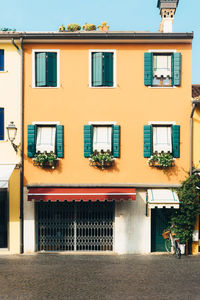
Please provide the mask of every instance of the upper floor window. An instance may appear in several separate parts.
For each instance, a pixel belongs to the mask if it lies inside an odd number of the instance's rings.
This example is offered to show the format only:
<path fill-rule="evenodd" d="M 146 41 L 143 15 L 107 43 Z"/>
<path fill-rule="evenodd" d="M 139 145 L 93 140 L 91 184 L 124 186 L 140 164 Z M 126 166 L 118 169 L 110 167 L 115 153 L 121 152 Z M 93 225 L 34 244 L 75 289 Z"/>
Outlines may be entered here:
<path fill-rule="evenodd" d="M 93 151 L 103 151 L 105 152 L 109 150 L 111 153 L 112 149 L 112 126 L 94 126 L 93 129 Z"/>
<path fill-rule="evenodd" d="M 4 71 L 4 50 L 2 49 L 0 49 L 0 71 Z"/>
<path fill-rule="evenodd" d="M 108 50 L 102 51 L 98 50 L 91 51 L 90 56 L 90 66 L 91 64 L 90 73 L 90 87 L 114 87 L 116 86 L 115 73 L 115 51 L 113 50 Z"/>
<path fill-rule="evenodd" d="M 36 153 L 55 153 L 59 159 L 64 157 L 64 126 L 62 125 L 56 125 L 55 122 L 51 124 L 49 121 L 47 125 L 39 123 L 37 124 L 28 125 L 28 157 L 34 157 Z"/>
<path fill-rule="evenodd" d="M 171 126 L 153 126 L 153 153 L 157 152 L 159 153 L 163 152 L 162 151 L 166 153 L 169 152 L 171 153 L 172 151 L 172 137 Z"/>
<path fill-rule="evenodd" d="M 55 153 L 56 134 L 56 126 L 37 126 L 37 132 L 36 149 L 36 153 L 39 152 L 43 153 L 44 152 L 50 153 L 51 152 Z"/>
<path fill-rule="evenodd" d="M 0 108 L 0 140 L 4 140 L 4 108 Z"/>
<path fill-rule="evenodd" d="M 153 85 L 156 86 L 171 86 L 172 84 L 172 56 L 167 54 L 166 55 L 158 54 L 154 54 L 153 57 Z"/>
<path fill-rule="evenodd" d="M 107 151 L 111 152 L 114 157 L 120 157 L 120 125 L 116 125 L 109 122 L 106 125 L 106 122 L 102 122 L 102 124 L 101 124 L 97 122 L 90 122 L 91 125 L 84 125 L 84 156 L 86 157 L 90 157 L 90 155 L 96 151 L 101 152 L 107 152 Z"/>
<path fill-rule="evenodd" d="M 33 87 L 59 87 L 59 74 L 58 70 L 59 66 L 59 62 L 58 57 L 59 59 L 59 54 L 58 50 L 56 51 L 52 50 L 52 51 L 48 50 L 40 51 L 34 50 L 33 53 L 34 62 L 33 67 Z"/>
<path fill-rule="evenodd" d="M 144 125 L 144 157 L 150 157 L 154 153 L 159 153 L 163 152 L 166 153 L 171 153 L 172 154 L 174 158 L 176 158 L 180 157 L 180 125 L 176 125 L 175 122 L 150 122 L 149 125 Z"/>
<path fill-rule="evenodd" d="M 144 84 L 147 86 L 158 86 L 163 87 L 176 86 L 180 86 L 181 80 L 181 53 L 173 52 L 174 53 L 160 52 L 147 52 L 149 53 L 144 53 Z"/>

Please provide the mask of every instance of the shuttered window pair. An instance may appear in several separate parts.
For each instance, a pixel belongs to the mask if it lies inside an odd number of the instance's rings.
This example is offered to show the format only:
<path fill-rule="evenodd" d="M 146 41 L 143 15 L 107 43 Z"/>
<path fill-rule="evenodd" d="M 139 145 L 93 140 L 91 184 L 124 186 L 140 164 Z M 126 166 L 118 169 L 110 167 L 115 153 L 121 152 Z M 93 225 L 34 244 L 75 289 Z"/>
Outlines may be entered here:
<path fill-rule="evenodd" d="M 101 151 L 111 150 L 114 157 L 119 158 L 120 156 L 120 126 L 118 125 L 107 126 L 106 130 L 106 126 L 102 126 L 102 129 L 99 130 L 100 137 L 98 141 L 98 136 L 95 135 L 98 134 L 98 126 L 88 125 L 84 125 L 84 156 L 89 158 L 91 154 L 96 150 Z M 105 136 L 102 136 L 104 132 Z M 98 145 L 96 146 L 96 141 Z"/>
<path fill-rule="evenodd" d="M 4 50 L 2 49 L 0 49 L 0 71 L 4 71 Z"/>
<path fill-rule="evenodd" d="M 0 108 L 0 140 L 4 140 L 4 108 Z"/>
<path fill-rule="evenodd" d="M 156 85 L 161 86 L 180 86 L 181 80 L 181 53 L 175 53 L 177 52 L 170 54 L 162 54 L 144 53 L 144 84 L 147 86 L 152 86 Z"/>
<path fill-rule="evenodd" d="M 113 53 L 111 52 L 93 52 L 92 55 L 92 85 L 93 87 L 97 87 L 106 86 L 111 87 L 114 85 L 113 80 Z"/>
<path fill-rule="evenodd" d="M 179 158 L 180 156 L 180 126 L 178 125 L 166 126 L 162 126 L 144 125 L 144 157 L 149 158 L 153 153 L 157 151 L 159 153 L 163 151 L 166 152 L 171 152 L 174 158 Z"/>
<path fill-rule="evenodd" d="M 28 125 L 28 157 L 33 158 L 37 151 L 42 153 L 46 151 L 47 152 L 55 152 L 58 158 L 63 158 L 64 156 L 64 126 L 62 125 L 50 126 L 46 126 Z"/>
<path fill-rule="evenodd" d="M 57 53 L 55 52 L 36 52 L 35 55 L 35 86 L 38 87 L 56 87 L 57 85 Z"/>

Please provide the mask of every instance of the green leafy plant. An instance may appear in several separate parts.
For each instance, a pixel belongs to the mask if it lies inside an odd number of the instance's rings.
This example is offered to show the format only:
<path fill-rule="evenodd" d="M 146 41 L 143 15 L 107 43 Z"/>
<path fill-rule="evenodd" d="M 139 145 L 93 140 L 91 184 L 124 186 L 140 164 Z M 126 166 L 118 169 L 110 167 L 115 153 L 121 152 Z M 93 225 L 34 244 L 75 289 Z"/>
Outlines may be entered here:
<path fill-rule="evenodd" d="M 90 155 L 90 161 L 91 161 L 93 166 L 96 166 L 101 168 L 102 170 L 106 168 L 107 167 L 111 167 L 113 163 L 114 159 L 114 158 L 110 151 L 108 150 L 107 152 L 101 151 L 102 152 L 94 151 L 94 153 Z"/>
<path fill-rule="evenodd" d="M 79 24 L 73 23 L 72 24 L 68 24 L 67 26 L 67 30 L 72 32 L 81 30 L 81 26 Z"/>
<path fill-rule="evenodd" d="M 174 227 L 178 238 L 181 244 L 187 244 L 192 238 L 193 233 L 196 221 L 196 217 L 200 212 L 200 176 L 197 174 L 193 174 L 187 178 L 183 183 L 182 181 L 182 186 L 176 190 L 178 196 L 180 201 L 180 206 L 179 210 L 176 210 L 172 217 L 170 222 Z"/>
<path fill-rule="evenodd" d="M 62 24 L 59 28 L 60 33 L 61 32 L 65 31 L 65 26 L 63 25 Z"/>
<path fill-rule="evenodd" d="M 57 161 L 57 156 L 52 152 L 48 153 L 46 152 L 42 153 L 36 153 L 34 159 L 34 165 L 40 166 L 41 168 L 52 167 L 50 168 L 55 169 Z"/>
<path fill-rule="evenodd" d="M 88 31 L 95 31 L 96 29 L 96 25 L 92 24 L 89 24 L 85 23 L 82 27 L 83 30 Z"/>
<path fill-rule="evenodd" d="M 174 164 L 174 159 L 172 155 L 168 152 L 169 153 L 161 152 L 162 153 L 155 152 L 148 160 L 148 164 L 152 167 L 158 167 L 162 168 L 164 172 L 165 172 L 167 168 L 172 167 Z"/>

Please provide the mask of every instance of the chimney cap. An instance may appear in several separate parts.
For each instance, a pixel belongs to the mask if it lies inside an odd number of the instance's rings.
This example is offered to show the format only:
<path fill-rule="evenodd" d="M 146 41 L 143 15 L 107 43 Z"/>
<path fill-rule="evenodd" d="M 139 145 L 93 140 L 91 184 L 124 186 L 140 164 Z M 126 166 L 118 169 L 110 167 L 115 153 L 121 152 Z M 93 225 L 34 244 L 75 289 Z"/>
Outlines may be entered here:
<path fill-rule="evenodd" d="M 157 7 L 161 9 L 162 8 L 177 8 L 179 1 L 180 0 L 158 0 Z"/>

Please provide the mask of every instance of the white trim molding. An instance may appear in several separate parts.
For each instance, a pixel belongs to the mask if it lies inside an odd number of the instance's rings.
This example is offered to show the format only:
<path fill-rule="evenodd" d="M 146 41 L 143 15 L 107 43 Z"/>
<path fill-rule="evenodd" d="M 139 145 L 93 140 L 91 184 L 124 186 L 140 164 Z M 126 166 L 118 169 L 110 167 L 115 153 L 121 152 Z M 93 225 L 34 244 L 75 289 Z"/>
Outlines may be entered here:
<path fill-rule="evenodd" d="M 94 125 L 99 126 L 103 125 L 107 126 L 111 125 L 115 125 L 118 123 L 114 121 L 91 121 L 87 123 L 89 124 L 87 125 Z"/>
<path fill-rule="evenodd" d="M 32 49 L 32 88 L 41 89 L 49 89 L 49 88 L 53 89 L 60 88 L 60 50 L 58 49 Z M 37 87 L 35 84 L 35 53 L 37 53 L 38 52 L 56 52 L 57 54 L 57 86 L 55 87 Z"/>
<path fill-rule="evenodd" d="M 104 88 L 108 89 L 112 89 L 117 87 L 116 80 L 116 49 L 89 49 L 89 88 L 101 89 Z M 94 52 L 109 52 L 113 53 L 113 86 L 111 87 L 107 86 L 103 86 L 97 87 L 92 86 L 92 53 Z"/>
<path fill-rule="evenodd" d="M 36 121 L 32 122 L 32 125 L 58 125 L 61 123 L 58 121 L 54 122 L 50 121 Z"/>
<path fill-rule="evenodd" d="M 176 122 L 174 121 L 150 121 L 149 120 L 148 125 L 156 125 L 154 126 L 159 125 L 176 125 Z"/>
<path fill-rule="evenodd" d="M 178 51 L 175 49 L 149 49 L 148 52 L 151 53 L 174 53 Z"/>

